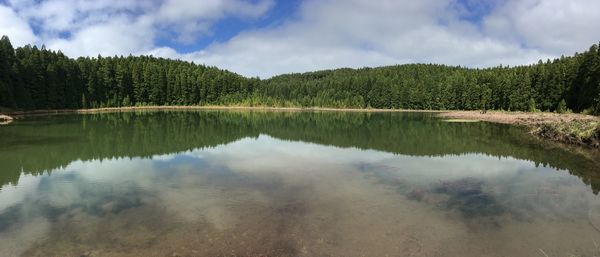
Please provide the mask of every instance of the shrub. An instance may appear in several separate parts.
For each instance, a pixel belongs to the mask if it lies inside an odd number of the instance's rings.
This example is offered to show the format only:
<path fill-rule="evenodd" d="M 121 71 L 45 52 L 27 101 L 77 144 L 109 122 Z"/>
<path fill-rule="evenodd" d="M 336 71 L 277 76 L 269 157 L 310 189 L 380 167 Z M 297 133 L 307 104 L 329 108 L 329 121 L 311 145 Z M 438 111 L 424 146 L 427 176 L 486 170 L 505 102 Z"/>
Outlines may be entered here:
<path fill-rule="evenodd" d="M 566 113 L 568 112 L 567 109 L 566 103 L 564 99 L 562 100 L 561 100 L 557 107 L 556 111 L 558 112 L 556 113 Z"/>
<path fill-rule="evenodd" d="M 131 105 L 131 102 L 128 96 L 125 96 L 125 97 L 122 102 L 122 105 L 123 107 L 127 107 Z"/>
<path fill-rule="evenodd" d="M 595 103 L 593 108 L 594 110 L 593 109 L 593 114 L 598 115 L 600 115 L 600 93 L 599 96 L 596 98 Z"/>
<path fill-rule="evenodd" d="M 581 112 L 581 114 L 590 115 L 594 114 L 594 110 L 590 107 L 590 108 L 583 109 Z"/>
<path fill-rule="evenodd" d="M 531 98 L 528 103 L 528 111 L 531 112 L 536 112 L 539 110 L 536 107 L 535 99 Z"/>

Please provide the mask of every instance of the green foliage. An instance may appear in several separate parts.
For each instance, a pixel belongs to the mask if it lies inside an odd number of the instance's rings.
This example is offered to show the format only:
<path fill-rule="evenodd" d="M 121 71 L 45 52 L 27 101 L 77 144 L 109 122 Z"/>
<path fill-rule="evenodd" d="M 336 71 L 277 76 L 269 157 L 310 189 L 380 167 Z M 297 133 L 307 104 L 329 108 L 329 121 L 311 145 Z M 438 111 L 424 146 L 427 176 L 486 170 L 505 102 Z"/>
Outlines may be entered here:
<path fill-rule="evenodd" d="M 557 107 L 556 112 L 559 113 L 564 114 L 562 113 L 567 113 L 568 111 L 565 100 L 564 99 L 560 101 Z"/>
<path fill-rule="evenodd" d="M 485 69 L 473 69 L 441 65 L 413 64 L 373 68 L 328 70 L 298 74 L 280 75 L 264 81 L 257 90 L 259 94 L 267 97 L 297 102 L 305 106 L 339 107 L 341 103 L 352 102 L 352 97 L 359 97 L 363 100 L 358 106 L 377 108 L 459 110 L 489 109 L 519 111 L 555 111 L 559 102 L 564 99 L 568 111 L 570 107 L 579 112 L 591 107 L 594 101 L 589 101 L 588 97 L 578 97 L 583 94 L 595 95 L 600 89 L 594 86 L 600 74 L 600 69 L 582 66 L 600 67 L 600 58 L 593 57 L 600 55 L 596 47 L 592 47 L 589 51 L 570 57 L 565 57 L 528 66 L 506 67 L 497 67 Z"/>
<path fill-rule="evenodd" d="M 592 107 L 584 109 L 579 113 L 587 115 L 591 115 L 595 114 L 595 111 Z"/>
<path fill-rule="evenodd" d="M 480 105 L 480 109 L 482 109 L 483 111 L 487 111 L 485 110 L 489 109 L 489 105 L 492 99 L 492 91 L 487 85 L 483 85 L 481 89 L 482 92 L 480 96 L 481 101 Z"/>
<path fill-rule="evenodd" d="M 536 112 L 540 111 L 536 108 L 536 103 L 534 99 L 532 97 L 528 102 L 528 112 Z"/>
<path fill-rule="evenodd" d="M 131 106 L 131 102 L 130 101 L 129 96 L 125 96 L 122 102 L 122 105 L 120 106 L 126 107 Z"/>
<path fill-rule="evenodd" d="M 231 72 L 193 63 L 147 56 L 105 57 L 70 59 L 61 53 L 29 46 L 14 49 L 6 36 L 0 39 L 0 106 L 15 109 L 27 110 L 32 109 L 85 108 L 158 105 L 226 105 L 355 108 L 462 110 L 489 109 L 519 111 L 536 111 L 540 110 L 561 112 L 571 109 L 576 112 L 600 113 L 600 49 L 594 44 L 587 52 L 526 66 L 478 69 L 432 64 L 411 64 L 372 68 L 327 70 L 297 74 L 280 75 L 266 80 L 247 78 Z M 565 105 L 556 106 L 562 99 Z"/>
<path fill-rule="evenodd" d="M 88 105 L 85 94 L 82 94 L 81 103 L 81 107 L 85 109 L 86 107 L 87 109 Z"/>
<path fill-rule="evenodd" d="M 593 105 L 594 114 L 596 115 L 600 115 L 600 82 L 598 85 L 598 95 L 595 100 L 594 107 Z"/>
<path fill-rule="evenodd" d="M 106 57 L 70 59 L 61 53 L 29 46 L 14 49 L 6 36 L 0 40 L 0 106 L 15 109 L 27 110 L 37 109 L 91 108 L 150 105 L 194 105 L 201 102 L 207 104 L 220 104 L 220 98 L 228 99 L 226 103 L 240 102 L 250 96 L 259 80 L 245 78 L 237 74 L 215 68 L 192 63 L 145 56 L 135 57 Z"/>

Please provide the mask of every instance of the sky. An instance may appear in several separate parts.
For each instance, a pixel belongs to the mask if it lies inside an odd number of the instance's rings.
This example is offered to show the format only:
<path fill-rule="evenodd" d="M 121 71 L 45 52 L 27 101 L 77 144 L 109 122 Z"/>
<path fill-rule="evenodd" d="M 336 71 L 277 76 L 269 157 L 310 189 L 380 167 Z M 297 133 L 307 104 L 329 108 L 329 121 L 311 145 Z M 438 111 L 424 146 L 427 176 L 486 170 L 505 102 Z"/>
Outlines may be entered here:
<path fill-rule="evenodd" d="M 591 45 L 600 41 L 600 0 L 142 0 L 0 0 L 0 34 L 9 36 L 14 46 L 32 44 L 60 51 L 71 57 L 87 56 L 146 55 L 191 61 L 230 70 L 245 76 L 267 78 L 278 74 L 347 67 L 356 68 L 411 63 L 434 63 L 472 67 L 487 67 L 501 65 L 518 65 L 534 63 L 541 59 L 553 58 L 585 51 Z"/>

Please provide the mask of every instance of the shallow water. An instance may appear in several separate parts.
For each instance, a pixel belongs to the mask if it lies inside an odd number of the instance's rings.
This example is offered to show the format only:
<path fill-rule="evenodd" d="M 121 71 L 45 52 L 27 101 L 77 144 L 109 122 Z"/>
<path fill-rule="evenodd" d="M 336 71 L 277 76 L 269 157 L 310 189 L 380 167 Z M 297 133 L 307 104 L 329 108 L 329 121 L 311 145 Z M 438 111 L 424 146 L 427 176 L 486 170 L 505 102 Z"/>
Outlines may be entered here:
<path fill-rule="evenodd" d="M 0 256 L 546 256 L 600 256 L 600 159 L 593 153 L 576 153 L 531 137 L 522 128 L 485 123 L 449 123 L 425 113 L 239 112 L 224 111 L 179 111 L 175 112 L 132 112 L 105 114 L 57 116 L 19 120 L 0 129 Z"/>

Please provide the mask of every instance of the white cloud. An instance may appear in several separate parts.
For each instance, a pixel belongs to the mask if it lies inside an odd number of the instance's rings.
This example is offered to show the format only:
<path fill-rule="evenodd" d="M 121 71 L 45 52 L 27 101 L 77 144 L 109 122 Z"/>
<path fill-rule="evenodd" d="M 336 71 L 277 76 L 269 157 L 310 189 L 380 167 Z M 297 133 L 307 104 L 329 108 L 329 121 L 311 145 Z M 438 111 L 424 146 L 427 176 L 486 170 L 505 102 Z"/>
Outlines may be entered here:
<path fill-rule="evenodd" d="M 61 50 L 70 56 L 122 55 L 147 53 L 155 48 L 154 41 L 159 36 L 169 36 L 174 33 L 180 41 L 191 42 L 206 34 L 210 34 L 212 25 L 220 19 L 232 16 L 240 18 L 256 18 L 265 13 L 273 4 L 273 0 L 261 0 L 257 2 L 249 2 L 241 0 L 217 0 L 203 1 L 169 0 L 163 2 L 158 0 L 146 1 L 122 0 L 95 1 L 83 0 L 49 0 L 45 1 L 11 0 L 9 6 L 0 11 L 7 13 L 0 18 L 7 29 L 3 30 L 10 32 L 31 31 L 22 29 L 18 24 L 32 24 L 39 28 L 40 41 L 52 49 Z M 10 35 L 18 40 L 23 37 Z M 17 45 L 23 45 L 20 40 Z"/>
<path fill-rule="evenodd" d="M 28 23 L 17 15 L 12 9 L 4 5 L 0 5 L 0 34 L 9 36 L 9 37 L 14 45 L 22 45 L 35 43 L 37 39 Z"/>
<path fill-rule="evenodd" d="M 498 38 L 507 38 L 522 42 L 535 49 L 539 49 L 554 55 L 571 54 L 577 51 L 581 52 L 600 40 L 600 0 L 573 0 L 569 1 L 559 0 L 510 0 L 495 10 L 484 22 L 487 31 Z"/>
<path fill-rule="evenodd" d="M 77 0 L 48 0 L 39 2 L 33 1 L 22 0 L 20 1 L 13 1 L 12 6 L 19 14 L 38 26 L 46 36 L 57 36 L 56 32 L 69 32 L 96 24 L 110 21 L 113 16 L 139 10 L 141 11 L 148 9 L 150 1 L 116 0 L 97 1 Z"/>
<path fill-rule="evenodd" d="M 103 56 L 137 54 L 143 53 L 153 47 L 153 43 L 150 39 L 154 37 L 154 33 L 151 22 L 142 18 L 135 20 L 131 20 L 127 17 L 113 17 L 112 21 L 89 26 L 77 31 L 68 39 L 57 38 L 48 40 L 47 45 L 50 49 L 61 49 L 66 54 L 70 56 L 81 56 L 102 54 Z"/>
<path fill-rule="evenodd" d="M 389 0 L 374 2 L 357 0 L 331 1 L 306 1 L 300 11 L 300 18 L 277 27 L 243 33 L 224 43 L 213 45 L 203 51 L 177 57 L 223 67 L 250 76 L 268 76 L 283 73 L 342 67 L 360 67 L 419 62 L 424 63 L 440 63 L 471 66 L 493 66 L 501 63 L 512 65 L 535 62 L 540 58 L 546 58 L 551 55 L 537 49 L 524 49 L 516 41 L 505 41 L 489 36 L 472 23 L 460 20 L 458 11 L 454 8 L 454 2 L 450 0 L 402 1 Z"/>
<path fill-rule="evenodd" d="M 274 4 L 272 0 L 261 0 L 255 4 L 240 0 L 209 0 L 199 1 L 177 0 L 167 0 L 157 9 L 157 22 L 161 24 L 166 24 L 166 27 L 173 29 L 176 33 L 179 41 L 186 43 L 191 43 L 201 35 L 210 34 L 212 23 L 227 16 L 233 16 L 241 18 L 257 18 L 271 8 Z"/>
<path fill-rule="evenodd" d="M 214 22 L 231 17 L 246 19 L 261 19 L 274 5 L 274 0 L 220 0 L 190 1 L 184 0 L 122 1 L 50 0 L 40 3 L 28 0 L 11 0 L 10 4 L 16 12 L 4 9 L 7 14 L 0 18 L 0 23 L 15 22 L 28 27 L 21 17 L 39 25 L 42 32 L 37 36 L 50 48 L 59 49 L 73 57 L 82 55 L 145 54 L 189 60 L 231 70 L 249 76 L 269 77 L 277 74 L 343 67 L 356 67 L 411 63 L 438 63 L 481 67 L 525 64 L 584 50 L 600 38 L 600 17 L 595 10 L 600 10 L 600 0 L 506 0 L 487 3 L 481 8 L 453 0 L 381 0 L 376 2 L 364 0 L 303 0 L 293 17 L 267 27 L 243 31 L 228 41 L 218 42 L 195 52 L 183 54 L 167 46 L 157 47 L 154 42 L 158 38 L 171 38 L 180 42 L 189 43 L 212 34 Z M 483 14 L 480 23 L 462 19 Z M 70 36 L 59 38 L 60 32 L 67 32 Z"/>
<path fill-rule="evenodd" d="M 197 20 L 195 19 L 213 20 L 221 18 L 228 14 L 231 15 L 245 17 L 257 17 L 265 13 L 273 4 L 273 0 L 261 0 L 256 5 L 249 2 L 237 0 L 209 0 L 199 1 L 177 0 L 168 0 L 159 7 L 158 15 L 161 19 L 177 23 L 182 21 Z"/>

